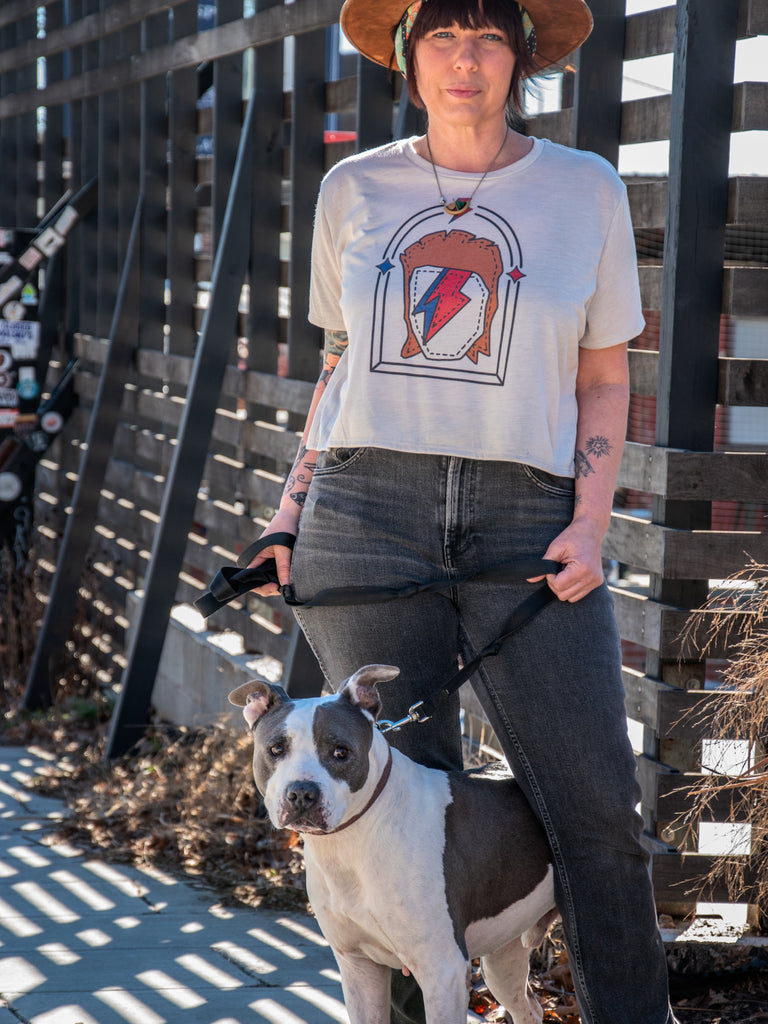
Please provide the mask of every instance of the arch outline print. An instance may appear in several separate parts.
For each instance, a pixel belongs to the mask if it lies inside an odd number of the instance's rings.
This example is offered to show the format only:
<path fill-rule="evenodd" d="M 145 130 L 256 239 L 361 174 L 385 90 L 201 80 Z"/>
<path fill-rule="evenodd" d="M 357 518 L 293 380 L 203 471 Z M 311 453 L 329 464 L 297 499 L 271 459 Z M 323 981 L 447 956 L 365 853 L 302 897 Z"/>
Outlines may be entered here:
<path fill-rule="evenodd" d="M 441 205 L 414 215 L 396 231 L 375 266 L 370 369 L 374 372 L 452 380 L 499 386 L 505 382 L 513 339 L 515 315 L 520 288 L 525 278 L 520 242 L 510 224 L 490 208 L 479 206 L 459 223 L 447 224 Z"/>

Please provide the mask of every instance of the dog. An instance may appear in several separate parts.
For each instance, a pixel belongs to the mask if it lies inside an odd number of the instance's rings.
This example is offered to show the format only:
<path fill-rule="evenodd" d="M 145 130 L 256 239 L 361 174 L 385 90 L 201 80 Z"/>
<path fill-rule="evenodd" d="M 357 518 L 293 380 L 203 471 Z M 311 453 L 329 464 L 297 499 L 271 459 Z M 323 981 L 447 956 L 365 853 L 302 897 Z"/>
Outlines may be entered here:
<path fill-rule="evenodd" d="M 339 965 L 345 1002 L 351 1024 L 389 1024 L 391 968 L 412 974 L 422 989 L 428 1024 L 466 1024 L 471 959 L 481 957 L 485 983 L 516 1024 L 540 1024 L 543 1013 L 528 984 L 529 950 L 539 944 L 556 916 L 552 859 L 546 836 L 512 776 L 487 769 L 447 772 L 423 767 L 391 747 L 375 722 L 382 706 L 376 686 L 399 675 L 397 667 L 371 664 L 354 673 L 334 695 L 292 701 L 280 687 L 255 679 L 230 693 L 229 702 L 241 708 L 254 740 L 253 769 L 255 782 L 274 826 L 303 834 L 308 898 Z"/>

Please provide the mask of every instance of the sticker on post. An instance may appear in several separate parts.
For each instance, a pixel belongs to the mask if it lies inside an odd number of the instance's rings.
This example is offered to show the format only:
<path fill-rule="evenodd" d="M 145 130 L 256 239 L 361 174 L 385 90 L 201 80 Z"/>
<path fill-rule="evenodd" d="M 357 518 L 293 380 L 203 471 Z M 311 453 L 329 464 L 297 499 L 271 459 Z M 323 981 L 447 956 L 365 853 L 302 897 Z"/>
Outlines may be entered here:
<path fill-rule="evenodd" d="M 36 377 L 35 369 L 32 367 L 24 366 L 19 368 L 18 373 L 17 391 L 22 399 L 29 400 L 36 398 L 39 393 L 39 386 Z"/>
<path fill-rule="evenodd" d="M 42 414 L 40 425 L 45 432 L 50 435 L 58 434 L 62 430 L 64 423 L 63 416 L 58 412 L 54 410 Z"/>
<path fill-rule="evenodd" d="M 22 303 L 17 300 L 12 300 L 5 304 L 2 312 L 5 319 L 12 321 L 17 321 L 25 319 L 27 311 L 23 303 Z"/>
<path fill-rule="evenodd" d="M 61 248 L 64 243 L 64 239 L 54 227 L 50 226 L 35 239 L 34 244 L 45 256 L 51 256 Z"/>
<path fill-rule="evenodd" d="M 0 347 L 9 348 L 14 359 L 19 360 L 33 360 L 37 358 L 40 335 L 40 325 L 39 321 L 15 320 L 0 320 Z"/>
<path fill-rule="evenodd" d="M 7 502 L 13 502 L 19 497 L 22 491 L 22 482 L 20 478 L 17 474 L 10 472 L 0 472 L 0 501 Z"/>

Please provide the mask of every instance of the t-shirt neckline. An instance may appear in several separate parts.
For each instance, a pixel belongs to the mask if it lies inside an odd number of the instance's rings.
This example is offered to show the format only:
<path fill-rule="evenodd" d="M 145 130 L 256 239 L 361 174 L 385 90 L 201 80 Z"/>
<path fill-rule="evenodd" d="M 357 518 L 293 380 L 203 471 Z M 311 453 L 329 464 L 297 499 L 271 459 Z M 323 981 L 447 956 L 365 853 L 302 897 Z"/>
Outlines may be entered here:
<path fill-rule="evenodd" d="M 530 151 L 518 160 L 506 166 L 493 171 L 487 172 L 486 180 L 491 181 L 507 175 L 520 173 L 526 170 L 540 158 L 544 148 L 543 140 L 534 137 L 530 137 L 533 143 Z M 415 149 L 415 143 L 421 136 L 415 135 L 405 140 L 403 150 L 408 159 L 418 167 L 432 175 L 432 167 L 429 161 L 420 156 Z M 466 180 L 478 180 L 483 177 L 483 172 L 463 172 L 437 164 L 436 168 L 440 176 L 459 178 Z"/>

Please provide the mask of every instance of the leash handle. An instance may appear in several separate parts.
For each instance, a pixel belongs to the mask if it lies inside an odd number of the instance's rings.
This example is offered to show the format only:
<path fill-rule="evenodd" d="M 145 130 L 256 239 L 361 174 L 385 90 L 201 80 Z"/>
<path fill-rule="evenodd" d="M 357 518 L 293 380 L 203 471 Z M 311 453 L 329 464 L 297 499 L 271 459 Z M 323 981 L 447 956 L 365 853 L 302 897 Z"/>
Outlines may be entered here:
<path fill-rule="evenodd" d="M 253 559 L 264 549 L 276 545 L 288 547 L 293 551 L 296 541 L 296 536 L 286 532 L 276 532 L 261 537 L 248 546 L 238 557 L 237 562 L 238 567 L 242 569 L 246 568 Z M 274 562 L 274 560 L 267 560 L 267 562 Z"/>
<path fill-rule="evenodd" d="M 293 549 L 296 539 L 295 535 L 284 532 L 276 532 L 260 538 L 247 547 L 238 557 L 236 566 L 225 566 L 216 574 L 209 587 L 208 592 L 195 601 L 195 606 L 202 615 L 207 618 L 239 596 L 266 584 L 274 583 L 283 591 L 278 577 L 275 559 L 267 559 L 258 567 L 248 568 L 249 563 L 263 550 L 276 544 Z"/>

